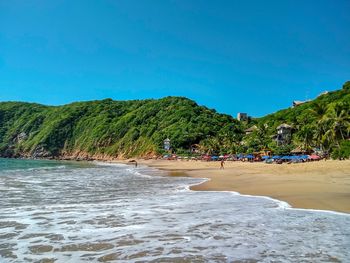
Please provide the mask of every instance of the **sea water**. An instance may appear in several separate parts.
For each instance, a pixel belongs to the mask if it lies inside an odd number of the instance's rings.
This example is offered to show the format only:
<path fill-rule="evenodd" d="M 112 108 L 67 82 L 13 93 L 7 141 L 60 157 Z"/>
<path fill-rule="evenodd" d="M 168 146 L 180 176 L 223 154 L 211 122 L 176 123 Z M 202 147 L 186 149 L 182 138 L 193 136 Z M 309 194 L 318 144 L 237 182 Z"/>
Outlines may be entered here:
<path fill-rule="evenodd" d="M 267 198 L 240 195 L 232 192 L 195 192 L 189 190 L 189 185 L 201 183 L 204 179 L 169 177 L 155 169 L 117 164 L 85 164 L 65 162 L 17 160 L 0 160 L 0 262 L 203 262 L 350 262 L 350 216 L 346 214 L 306 210 L 291 209 L 286 203 Z"/>

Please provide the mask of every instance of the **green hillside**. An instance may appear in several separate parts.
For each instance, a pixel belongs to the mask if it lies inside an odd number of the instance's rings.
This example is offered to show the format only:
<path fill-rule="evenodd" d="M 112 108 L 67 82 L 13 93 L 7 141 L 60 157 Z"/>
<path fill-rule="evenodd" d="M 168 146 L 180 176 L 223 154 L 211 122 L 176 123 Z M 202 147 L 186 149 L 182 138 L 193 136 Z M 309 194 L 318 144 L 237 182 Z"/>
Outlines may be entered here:
<path fill-rule="evenodd" d="M 195 144 L 199 144 L 206 150 L 206 145 L 212 146 L 217 150 L 233 151 L 241 139 L 242 129 L 241 124 L 229 115 L 219 114 L 188 99 L 180 97 L 168 97 L 157 100 L 121 101 L 106 100 L 74 103 L 62 106 L 47 106 L 36 104 L 17 102 L 6 102 L 0 103 L 0 156 L 7 157 L 17 157 L 21 156 L 36 157 L 65 157 L 102 158 L 115 157 L 150 156 L 162 153 L 163 139 L 170 138 L 172 147 L 178 152 L 186 152 Z"/>
<path fill-rule="evenodd" d="M 338 158 L 350 156 L 350 82 L 346 82 L 340 90 L 321 95 L 316 99 L 293 108 L 285 109 L 258 119 L 254 119 L 247 122 L 239 122 L 230 116 L 217 113 L 213 110 L 198 105 L 193 101 L 180 97 L 168 97 L 156 100 L 115 101 L 108 99 L 99 101 L 79 102 L 61 106 L 46 106 L 37 104 L 18 102 L 0 102 L 0 157 L 17 157 L 24 156 L 29 157 L 58 158 L 123 158 L 135 156 L 143 157 L 163 154 L 163 139 L 170 138 L 172 150 L 178 153 L 188 153 L 194 146 L 200 153 L 252 153 L 267 149 L 272 150 L 276 154 L 287 153 L 297 147 L 304 150 L 308 150 L 317 148 Z M 287 124 L 292 128 L 289 142 L 279 143 L 276 139 L 276 128 L 282 124 Z M 252 133 L 246 135 L 244 130 L 253 127 Z"/>
<path fill-rule="evenodd" d="M 318 148 L 323 151 L 331 153 L 336 157 L 339 152 L 348 149 L 350 155 L 350 144 L 349 140 L 350 130 L 350 82 L 346 82 L 341 89 L 321 95 L 315 99 L 293 108 L 288 108 L 255 120 L 246 124 L 246 127 L 256 126 L 254 132 L 244 137 L 245 151 L 258 151 L 264 148 L 272 149 L 276 153 L 286 153 L 296 147 L 306 150 L 313 148 Z M 292 135 L 290 143 L 283 145 L 278 145 L 274 139 L 276 132 L 276 128 L 283 123 L 290 125 L 292 128 Z"/>

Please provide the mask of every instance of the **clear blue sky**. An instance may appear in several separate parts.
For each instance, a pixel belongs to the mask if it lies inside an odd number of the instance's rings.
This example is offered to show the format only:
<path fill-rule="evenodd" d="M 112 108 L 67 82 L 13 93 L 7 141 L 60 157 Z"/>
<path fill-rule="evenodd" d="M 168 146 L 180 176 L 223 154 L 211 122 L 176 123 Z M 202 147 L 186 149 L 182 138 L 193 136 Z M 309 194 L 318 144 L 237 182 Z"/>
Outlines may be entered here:
<path fill-rule="evenodd" d="M 299 0 L 287 1 L 243 1 L 141 0 L 110 1 L 70 0 L 34 1 L 0 0 L 0 101 L 16 100 L 56 105 L 74 101 L 110 98 L 118 100 L 156 98 L 172 95 L 188 97 L 220 112 L 235 115 L 239 111 L 259 116 L 290 106 L 293 99 L 302 100 L 316 97 L 321 91 L 338 89 L 345 81 L 350 79 L 350 0 L 306 1 Z"/>

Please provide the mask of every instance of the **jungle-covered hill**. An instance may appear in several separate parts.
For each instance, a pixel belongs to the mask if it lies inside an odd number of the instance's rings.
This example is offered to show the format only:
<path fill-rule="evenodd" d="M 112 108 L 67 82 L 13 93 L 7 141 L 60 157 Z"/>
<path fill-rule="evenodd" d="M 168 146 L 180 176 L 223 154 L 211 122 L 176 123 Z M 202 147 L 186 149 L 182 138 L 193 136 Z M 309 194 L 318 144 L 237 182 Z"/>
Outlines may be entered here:
<path fill-rule="evenodd" d="M 32 103 L 14 102 L 0 102 L 0 157 L 21 157 L 19 156 L 50 158 L 62 157 L 73 158 L 117 158 L 136 156 L 150 156 L 161 154 L 164 139 L 169 138 L 173 149 L 184 152 L 188 151 L 193 145 L 203 143 L 208 140 L 225 141 L 236 139 L 237 135 L 242 134 L 242 127 L 240 123 L 229 115 L 219 114 L 214 110 L 198 105 L 193 101 L 182 97 L 167 97 L 162 99 L 154 100 L 116 101 L 109 99 L 97 101 L 79 102 L 61 106 L 46 106 Z"/>
<path fill-rule="evenodd" d="M 75 158 L 93 158 L 100 159 L 155 156 L 163 153 L 163 141 L 168 137 L 171 141 L 172 150 L 177 153 L 189 153 L 193 148 L 202 153 L 218 154 L 229 153 L 249 153 L 258 152 L 264 149 L 270 149 L 276 154 L 288 153 L 295 147 L 306 150 L 317 148 L 331 154 L 336 158 L 350 156 L 350 82 L 346 82 L 341 89 L 321 95 L 313 100 L 293 108 L 285 109 L 261 118 L 240 122 L 228 115 L 218 113 L 214 110 L 198 105 L 193 101 L 182 97 L 171 97 L 155 100 L 116 101 L 108 99 L 98 101 L 78 102 L 60 106 L 47 106 L 38 104 L 19 102 L 0 102 L 0 157 Z M 292 128 L 291 140 L 282 144 L 275 141 L 276 129 L 282 123 L 289 124 Z M 245 134 L 245 129 L 255 127 L 250 134 Z"/>
<path fill-rule="evenodd" d="M 331 154 L 335 157 L 350 156 L 350 83 L 348 80 L 339 91 L 338 90 L 322 94 L 315 99 L 293 108 L 285 109 L 258 119 L 253 120 L 245 125 L 248 127 L 255 127 L 254 131 L 243 138 L 245 149 L 247 152 L 257 151 L 262 148 L 272 149 L 276 154 L 287 153 L 295 147 L 306 150 L 317 148 L 323 151 Z M 283 123 L 292 126 L 292 136 L 289 144 L 278 145 L 274 139 L 276 132 L 276 128 Z"/>

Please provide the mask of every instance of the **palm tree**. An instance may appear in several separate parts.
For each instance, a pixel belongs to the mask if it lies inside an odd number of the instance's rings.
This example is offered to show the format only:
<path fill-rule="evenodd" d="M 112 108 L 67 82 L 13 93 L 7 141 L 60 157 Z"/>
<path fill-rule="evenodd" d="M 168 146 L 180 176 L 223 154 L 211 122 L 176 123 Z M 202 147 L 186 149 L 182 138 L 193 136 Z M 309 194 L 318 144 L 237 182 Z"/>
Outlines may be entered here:
<path fill-rule="evenodd" d="M 220 150 L 220 145 L 218 139 L 215 137 L 209 137 L 201 141 L 200 146 L 200 150 L 205 153 L 207 154 L 211 154 L 216 153 Z"/>
<path fill-rule="evenodd" d="M 314 143 L 314 141 L 315 127 L 311 125 L 304 125 L 300 130 L 297 135 L 298 139 L 300 140 L 302 144 L 302 148 L 306 150 L 310 148 Z"/>
<path fill-rule="evenodd" d="M 316 126 L 314 130 L 314 136 L 313 136 L 318 147 L 322 149 L 326 148 L 325 147 L 324 143 L 325 141 L 325 137 L 324 137 L 327 130 L 327 120 L 326 116 L 327 110 L 328 109 L 327 104 L 320 102 L 316 102 L 310 110 L 310 115 L 314 118 L 316 119 Z"/>
<path fill-rule="evenodd" d="M 328 110 L 327 113 L 327 122 L 329 125 L 329 129 L 333 131 L 329 133 L 333 135 L 333 141 L 337 143 L 338 146 L 340 140 L 345 140 L 348 134 L 350 123 L 350 118 L 348 112 L 348 107 L 347 103 L 346 105 L 342 103 L 338 103 L 334 105 L 330 105 Z"/>
<path fill-rule="evenodd" d="M 316 102 L 310 110 L 311 115 L 317 119 L 317 121 L 321 121 L 323 119 L 327 112 L 328 107 L 326 106 L 328 105 L 322 102 Z"/>

